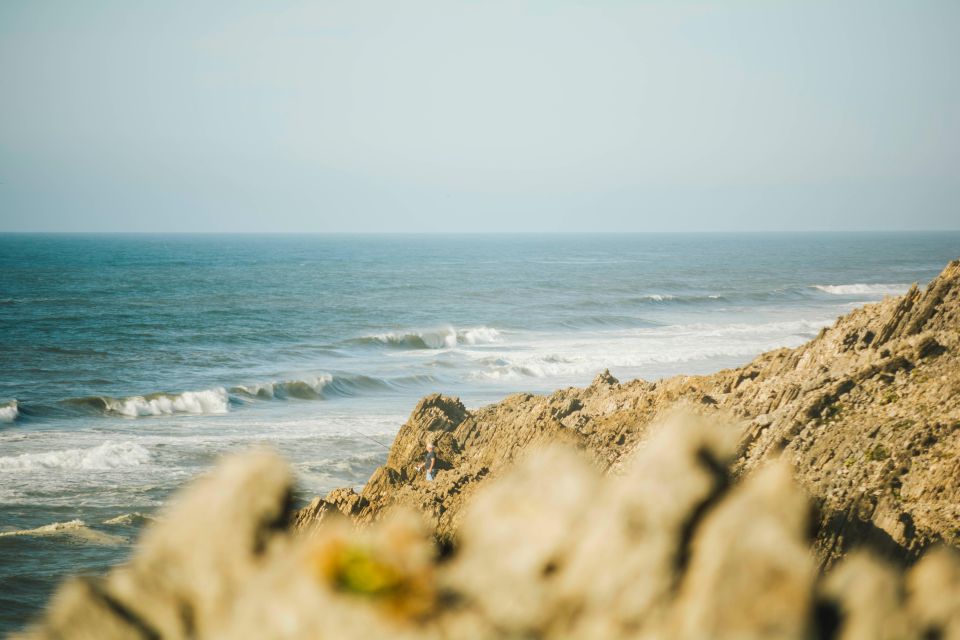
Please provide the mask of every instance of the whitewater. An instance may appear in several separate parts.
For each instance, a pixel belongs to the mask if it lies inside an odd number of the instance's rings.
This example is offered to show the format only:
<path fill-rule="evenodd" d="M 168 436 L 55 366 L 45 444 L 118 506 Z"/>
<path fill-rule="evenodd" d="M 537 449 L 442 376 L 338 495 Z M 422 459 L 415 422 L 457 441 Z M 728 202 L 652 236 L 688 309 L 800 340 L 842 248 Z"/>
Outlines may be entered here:
<path fill-rule="evenodd" d="M 172 492 L 227 453 L 255 447 L 274 448 L 290 460 L 298 476 L 298 502 L 340 486 L 360 487 L 385 458 L 390 442 L 420 396 L 436 392 L 459 396 L 472 408 L 517 392 L 547 393 L 564 386 L 585 384 L 605 368 L 621 379 L 704 373 L 745 363 L 763 351 L 802 344 L 851 308 L 906 291 L 913 282 L 925 283 L 960 252 L 960 233 L 916 234 L 692 234 L 468 236 L 274 236 L 0 235 L 0 602 L 0 633 L 20 627 L 66 573 L 101 571 L 124 557 L 142 525 L 159 514 Z"/>

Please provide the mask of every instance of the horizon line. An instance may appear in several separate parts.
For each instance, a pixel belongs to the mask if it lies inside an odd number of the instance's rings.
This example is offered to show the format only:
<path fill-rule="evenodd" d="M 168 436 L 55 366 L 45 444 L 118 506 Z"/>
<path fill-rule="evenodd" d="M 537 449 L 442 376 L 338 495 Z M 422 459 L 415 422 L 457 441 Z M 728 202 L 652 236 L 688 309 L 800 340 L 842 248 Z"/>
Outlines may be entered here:
<path fill-rule="evenodd" d="M 689 235 L 699 234 L 720 235 L 747 234 L 761 235 L 766 234 L 833 234 L 960 233 L 960 228 L 918 229 L 804 229 L 782 230 L 771 229 L 749 230 L 625 230 L 621 231 L 613 230 L 513 231 L 509 230 L 487 231 L 466 230 L 462 231 L 273 231 L 213 231 L 209 230 L 189 231 L 178 230 L 170 231 L 151 230 L 147 231 L 120 230 L 66 231 L 34 230 L 0 230 L 0 235 L 132 235 L 181 236 L 194 235 L 280 236 L 300 235 L 323 236 L 428 236 L 475 235 L 479 236 L 542 235 L 568 236 L 573 235 Z"/>

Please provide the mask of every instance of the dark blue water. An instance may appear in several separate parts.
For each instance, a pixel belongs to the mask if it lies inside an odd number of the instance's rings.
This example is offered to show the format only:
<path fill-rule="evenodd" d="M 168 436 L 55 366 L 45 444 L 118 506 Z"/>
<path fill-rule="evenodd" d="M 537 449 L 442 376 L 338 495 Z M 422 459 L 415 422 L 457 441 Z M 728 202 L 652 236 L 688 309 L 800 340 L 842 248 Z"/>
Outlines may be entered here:
<path fill-rule="evenodd" d="M 176 487 L 206 468 L 222 453 L 266 442 L 288 456 L 297 471 L 303 497 L 345 485 L 361 485 L 387 452 L 375 440 L 387 445 L 418 397 L 435 390 L 460 396 L 472 407 L 516 391 L 549 391 L 569 384 L 584 384 L 605 367 L 622 378 L 705 372 L 746 362 L 763 350 L 800 344 L 848 309 L 930 279 L 960 252 L 960 233 L 927 234 L 431 236 L 104 236 L 0 235 L 0 633 L 21 626 L 65 573 L 102 570 L 125 555 L 141 521 L 125 514 L 151 514 Z"/>

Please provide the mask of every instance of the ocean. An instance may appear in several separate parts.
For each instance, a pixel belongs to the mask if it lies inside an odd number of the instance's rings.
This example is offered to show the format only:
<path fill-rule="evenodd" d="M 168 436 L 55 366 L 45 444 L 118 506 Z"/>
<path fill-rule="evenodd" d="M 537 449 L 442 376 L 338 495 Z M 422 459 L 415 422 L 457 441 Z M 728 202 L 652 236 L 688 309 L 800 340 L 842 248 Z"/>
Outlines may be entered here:
<path fill-rule="evenodd" d="M 339 486 L 360 487 L 385 457 L 392 438 L 420 396 L 436 391 L 458 396 L 472 409 L 514 392 L 549 392 L 568 385 L 584 385 L 607 367 L 619 379 L 705 373 L 746 363 L 762 351 L 805 343 L 838 316 L 864 303 L 904 292 L 912 282 L 926 283 L 960 253 L 960 233 L 531 235 L 0 235 L 0 634 L 23 628 L 66 574 L 98 574 L 127 556 L 141 526 L 179 486 L 206 470 L 223 454 L 265 444 L 284 454 L 298 474 L 300 502 Z"/>

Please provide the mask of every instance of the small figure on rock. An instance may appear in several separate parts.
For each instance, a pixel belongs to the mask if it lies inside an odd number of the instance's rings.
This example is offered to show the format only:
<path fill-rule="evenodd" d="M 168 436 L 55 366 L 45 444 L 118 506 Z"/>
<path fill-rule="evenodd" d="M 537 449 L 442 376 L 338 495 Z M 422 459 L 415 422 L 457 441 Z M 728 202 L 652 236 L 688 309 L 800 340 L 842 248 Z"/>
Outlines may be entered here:
<path fill-rule="evenodd" d="M 424 458 L 424 462 L 417 466 L 417 470 L 425 468 L 426 472 L 426 479 L 431 482 L 434 478 L 436 463 L 436 455 L 434 451 L 434 445 L 432 442 L 428 442 L 426 446 L 427 450 Z"/>

